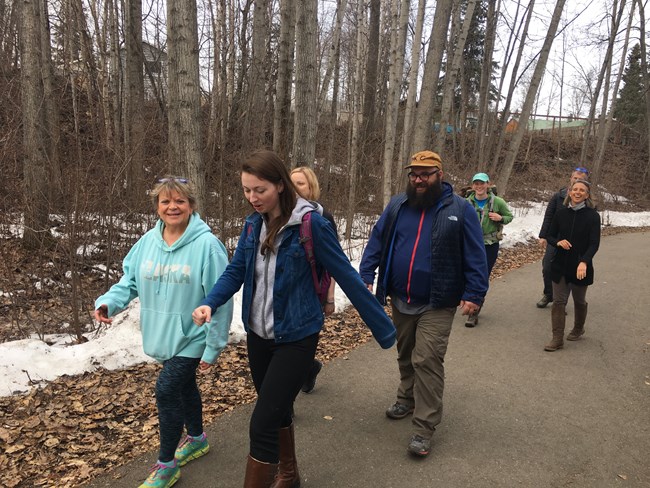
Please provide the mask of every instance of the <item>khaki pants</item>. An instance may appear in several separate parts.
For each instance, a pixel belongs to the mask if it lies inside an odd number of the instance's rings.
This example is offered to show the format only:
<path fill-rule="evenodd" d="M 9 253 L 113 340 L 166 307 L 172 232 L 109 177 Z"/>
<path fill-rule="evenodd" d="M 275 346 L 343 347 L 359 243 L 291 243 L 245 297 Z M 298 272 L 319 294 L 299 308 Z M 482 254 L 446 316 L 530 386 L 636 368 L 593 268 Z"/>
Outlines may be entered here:
<path fill-rule="evenodd" d="M 436 309 L 415 315 L 402 314 L 393 305 L 392 316 L 397 332 L 398 365 L 400 372 L 400 383 L 397 393 L 399 403 L 414 407 L 413 419 L 414 433 L 427 438 L 431 437 L 435 428 L 441 421 L 443 406 L 442 400 L 444 387 L 444 361 L 456 308 L 448 308 Z"/>

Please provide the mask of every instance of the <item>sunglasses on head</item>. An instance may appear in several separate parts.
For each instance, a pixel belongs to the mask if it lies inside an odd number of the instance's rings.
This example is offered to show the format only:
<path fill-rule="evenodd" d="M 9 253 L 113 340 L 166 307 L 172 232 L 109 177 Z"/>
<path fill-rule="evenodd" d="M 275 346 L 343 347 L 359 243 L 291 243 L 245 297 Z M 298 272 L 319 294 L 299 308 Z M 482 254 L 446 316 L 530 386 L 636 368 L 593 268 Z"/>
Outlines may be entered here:
<path fill-rule="evenodd" d="M 161 183 L 178 182 L 183 184 L 187 184 L 190 180 L 186 178 L 174 177 L 165 177 L 167 178 L 162 178 L 157 180 L 157 183 Z"/>
<path fill-rule="evenodd" d="M 583 167 L 577 167 L 573 170 L 579 172 L 581 172 L 587 174 L 589 174 L 589 172 L 587 168 Z"/>

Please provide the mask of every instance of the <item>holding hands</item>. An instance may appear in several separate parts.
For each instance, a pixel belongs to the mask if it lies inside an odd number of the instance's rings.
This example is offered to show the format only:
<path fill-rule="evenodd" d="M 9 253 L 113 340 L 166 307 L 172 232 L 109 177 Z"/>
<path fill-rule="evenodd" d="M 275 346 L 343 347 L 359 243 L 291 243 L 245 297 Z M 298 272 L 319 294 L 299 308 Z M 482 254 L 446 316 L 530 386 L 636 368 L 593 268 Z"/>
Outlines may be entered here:
<path fill-rule="evenodd" d="M 207 322 L 210 322 L 211 318 L 211 309 L 208 305 L 203 305 L 198 307 L 193 311 L 192 316 L 193 321 L 197 326 L 201 326 Z"/>

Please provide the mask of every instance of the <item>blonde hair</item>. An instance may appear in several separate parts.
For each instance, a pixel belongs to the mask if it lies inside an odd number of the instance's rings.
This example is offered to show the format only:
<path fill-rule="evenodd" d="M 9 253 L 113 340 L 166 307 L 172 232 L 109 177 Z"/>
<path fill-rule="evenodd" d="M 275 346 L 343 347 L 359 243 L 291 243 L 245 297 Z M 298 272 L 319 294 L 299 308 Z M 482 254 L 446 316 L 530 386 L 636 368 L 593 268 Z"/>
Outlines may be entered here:
<path fill-rule="evenodd" d="M 187 178 L 172 176 L 166 176 L 156 181 L 158 182 L 151 191 L 150 194 L 154 207 L 157 208 L 159 200 L 159 196 L 162 194 L 170 194 L 174 191 L 187 198 L 192 209 L 195 210 L 197 201 L 196 192 L 192 184 Z"/>
<path fill-rule="evenodd" d="M 295 173 L 302 173 L 305 177 L 309 185 L 311 194 L 310 194 L 308 199 L 311 200 L 318 201 L 320 197 L 320 188 L 318 180 L 316 174 L 311 168 L 304 166 L 294 168 L 291 172 L 291 175 Z"/>
<path fill-rule="evenodd" d="M 588 196 L 585 201 L 585 205 L 590 208 L 595 208 L 595 204 L 591 196 L 591 184 L 588 180 L 584 179 L 580 179 L 571 184 L 567 191 L 567 194 L 563 202 L 564 206 L 569 206 L 571 199 L 569 194 L 572 188 L 577 184 L 582 184 L 586 187 L 588 192 Z"/>

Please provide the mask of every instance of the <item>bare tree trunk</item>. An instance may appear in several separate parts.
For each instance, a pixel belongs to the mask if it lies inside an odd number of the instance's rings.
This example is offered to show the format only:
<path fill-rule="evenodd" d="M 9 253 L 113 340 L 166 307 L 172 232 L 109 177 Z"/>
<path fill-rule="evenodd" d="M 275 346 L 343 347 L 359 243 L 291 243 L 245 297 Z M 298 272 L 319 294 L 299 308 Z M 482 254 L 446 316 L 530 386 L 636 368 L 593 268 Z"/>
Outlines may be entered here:
<path fill-rule="evenodd" d="M 378 65 L 379 58 L 381 6 L 381 0 L 370 0 L 369 4 L 370 8 L 369 33 L 369 37 L 367 47 L 368 51 L 367 55 L 365 73 L 365 83 L 363 86 L 364 97 L 363 102 L 363 135 L 362 135 L 364 146 L 370 139 L 372 133 L 376 131 L 377 95 Z M 361 58 L 358 58 L 357 62 L 361 62 Z"/>
<path fill-rule="evenodd" d="M 357 208 L 357 198 L 356 194 L 357 184 L 357 177 L 359 161 L 358 153 L 359 147 L 359 137 L 361 113 L 361 103 L 362 91 L 361 86 L 353 86 L 351 91 L 352 97 L 350 149 L 348 164 L 349 178 L 348 197 L 346 217 L 346 223 L 345 238 L 348 242 L 351 238 L 352 227 L 354 220 L 354 215 Z M 367 28 L 366 17 L 364 2 L 357 2 L 357 10 L 356 55 L 355 74 L 352 81 L 355 85 L 361 85 L 363 64 L 364 40 L 367 35 Z"/>
<path fill-rule="evenodd" d="M 592 168 L 592 172 L 590 176 L 591 182 L 597 184 L 600 180 L 600 172 L 606 146 L 611 132 L 613 117 L 616 107 L 617 99 L 616 94 L 618 93 L 620 84 L 624 71 L 627 51 L 629 43 L 629 39 L 637 1 L 632 0 L 628 22 L 625 34 L 625 38 L 618 71 L 612 92 L 613 94 L 612 102 L 608 112 L 606 112 L 605 120 L 601 122 L 602 130 L 599 126 L 599 137 L 597 142 L 596 155 Z"/>
<path fill-rule="evenodd" d="M 545 70 L 548 58 L 562 13 L 565 2 L 565 0 L 557 0 L 551 20 L 539 58 L 535 68 L 527 94 L 523 105 L 518 127 L 511 141 L 506 157 L 503 170 L 500 175 L 497 182 L 497 186 L 500 192 L 506 193 L 508 183 L 520 145 L 527 128 L 527 124 L 531 109 L 535 100 L 540 83 Z"/>
<path fill-rule="evenodd" d="M 614 44 L 625 6 L 626 0 L 622 0 L 618 6 L 618 13 L 617 10 L 617 0 L 614 0 L 612 7 L 612 20 L 610 34 L 608 40 L 608 46 L 603 61 L 591 103 L 581 151 L 580 161 L 584 162 L 587 157 L 587 152 L 591 142 L 591 133 L 597 105 L 600 93 L 604 80 L 608 65 L 611 65 L 611 61 Z"/>
<path fill-rule="evenodd" d="M 332 36 L 332 40 L 328 50 L 328 61 L 326 70 L 321 84 L 319 98 L 317 115 L 323 112 L 324 110 L 329 92 L 330 82 L 338 57 L 340 50 L 340 41 L 342 24 L 343 22 L 347 5 L 347 0 L 337 0 L 336 14 L 335 16 L 336 20 Z"/>
<path fill-rule="evenodd" d="M 46 147 L 49 162 L 48 166 L 50 195 L 51 200 L 56 195 L 60 195 L 62 190 L 62 172 L 60 158 L 60 140 L 59 109 L 57 101 L 60 97 L 55 93 L 54 84 L 54 70 L 52 64 L 50 40 L 50 29 L 47 0 L 41 0 L 40 4 L 41 12 L 41 34 L 40 39 L 42 43 L 41 56 L 45 111 L 45 127 Z"/>
<path fill-rule="evenodd" d="M 167 4 L 169 63 L 168 73 L 169 83 L 169 99 L 168 103 L 169 123 L 169 171 L 175 173 L 182 172 L 194 183 L 197 193 L 197 207 L 203 212 L 205 208 L 206 197 L 205 190 L 205 174 L 201 151 L 202 143 L 200 127 L 201 121 L 198 53 L 197 12 L 195 0 L 177 0 Z"/>
<path fill-rule="evenodd" d="M 504 143 L 506 131 L 505 131 L 510 115 L 510 107 L 516 86 L 519 74 L 519 68 L 523 54 L 524 49 L 533 12 L 535 0 L 530 0 L 521 36 L 521 41 L 518 49 L 514 67 L 513 67 L 505 103 L 502 113 L 500 125 L 498 132 L 498 140 L 490 168 L 490 172 L 496 173 L 499 165 L 499 161 Z M 501 86 L 498 92 L 501 93 Z M 513 42 L 513 50 L 514 48 L 514 40 Z"/>
<path fill-rule="evenodd" d="M 296 6 L 293 0 L 280 0 L 281 17 L 277 80 L 276 87 L 276 99 L 274 109 L 273 142 L 273 149 L 285 161 L 288 157 L 288 150 L 291 145 L 289 139 L 289 127 L 291 103 L 291 86 L 292 82 L 295 36 L 295 26 Z"/>
<path fill-rule="evenodd" d="M 143 71 L 144 61 L 142 38 L 142 0 L 125 0 L 126 4 L 125 19 L 125 45 L 126 49 L 125 70 L 125 91 L 124 138 L 125 160 L 127 164 L 127 191 L 129 195 L 140 195 L 142 191 L 144 142 L 144 80 Z"/>
<path fill-rule="evenodd" d="M 267 48 L 267 41 L 270 37 L 270 24 L 268 12 L 269 6 L 269 0 L 255 0 L 254 5 L 252 43 L 252 60 L 248 78 L 249 80 L 248 106 L 246 111 L 244 128 L 242 132 L 243 139 L 249 145 L 254 148 L 262 147 L 266 139 L 265 135 L 268 124 L 268 118 L 266 112 L 266 89 L 268 82 L 267 78 L 269 70 L 267 66 L 270 58 Z"/>
<path fill-rule="evenodd" d="M 409 152 L 413 152 L 425 149 L 430 145 L 433 128 L 433 119 L 437 87 L 446 40 L 453 0 L 438 0 L 436 7 L 425 67 L 417 115 L 418 124 L 414 127 L 414 133 L 413 146 Z"/>
<path fill-rule="evenodd" d="M 392 177 L 393 173 L 397 173 L 393 160 L 395 149 L 396 140 L 397 122 L 403 74 L 404 55 L 409 14 L 410 0 L 402 0 L 393 2 L 391 37 L 391 50 L 389 88 L 385 118 L 385 135 L 383 157 L 383 198 L 384 206 L 387 205 L 393 193 Z"/>
<path fill-rule="evenodd" d="M 487 24 L 486 33 L 485 45 L 483 57 L 479 93 L 479 104 L 477 118 L 477 132 L 474 149 L 474 155 L 478 158 L 473 161 L 474 167 L 478 169 L 482 165 L 486 163 L 486 137 L 488 133 L 492 131 L 489 110 L 489 99 L 491 83 L 493 71 L 492 66 L 499 8 L 495 5 L 501 0 L 488 0 Z"/>
<path fill-rule="evenodd" d="M 20 0 L 20 21 L 19 25 L 21 64 L 21 99 L 23 112 L 22 121 L 23 125 L 24 175 L 24 184 L 23 195 L 25 204 L 23 244 L 27 249 L 35 250 L 48 243 L 50 237 L 48 224 L 49 204 L 47 177 L 48 157 L 46 147 L 43 80 L 41 74 L 42 70 L 41 9 L 38 0 Z"/>
<path fill-rule="evenodd" d="M 465 15 L 460 32 L 456 41 L 451 64 L 448 60 L 444 81 L 444 88 L 441 106 L 440 127 L 434 139 L 433 150 L 443 155 L 446 135 L 446 126 L 451 123 L 455 134 L 457 122 L 452 118 L 452 104 L 459 71 L 463 60 L 463 55 L 477 0 L 468 0 Z M 447 50 L 448 54 L 454 46 L 450 44 Z M 460 11 L 460 4 L 458 8 Z"/>
<path fill-rule="evenodd" d="M 298 10 L 298 19 L 296 31 L 296 72 L 295 76 L 296 98 L 294 121 L 293 159 L 292 166 L 305 166 L 313 167 L 315 158 L 315 147 L 317 95 L 317 34 L 318 30 L 317 19 L 317 0 L 302 0 L 302 8 Z"/>
<path fill-rule="evenodd" d="M 423 27 L 424 16 L 426 0 L 419 0 L 416 18 L 415 31 L 412 44 L 411 59 L 411 65 L 408 82 L 408 89 L 400 149 L 398 160 L 402 162 L 407 161 L 409 156 L 408 152 L 412 146 L 413 128 L 413 122 L 415 111 L 415 105 L 417 98 L 417 90 Z M 401 175 L 399 173 L 396 179 L 399 180 Z"/>

